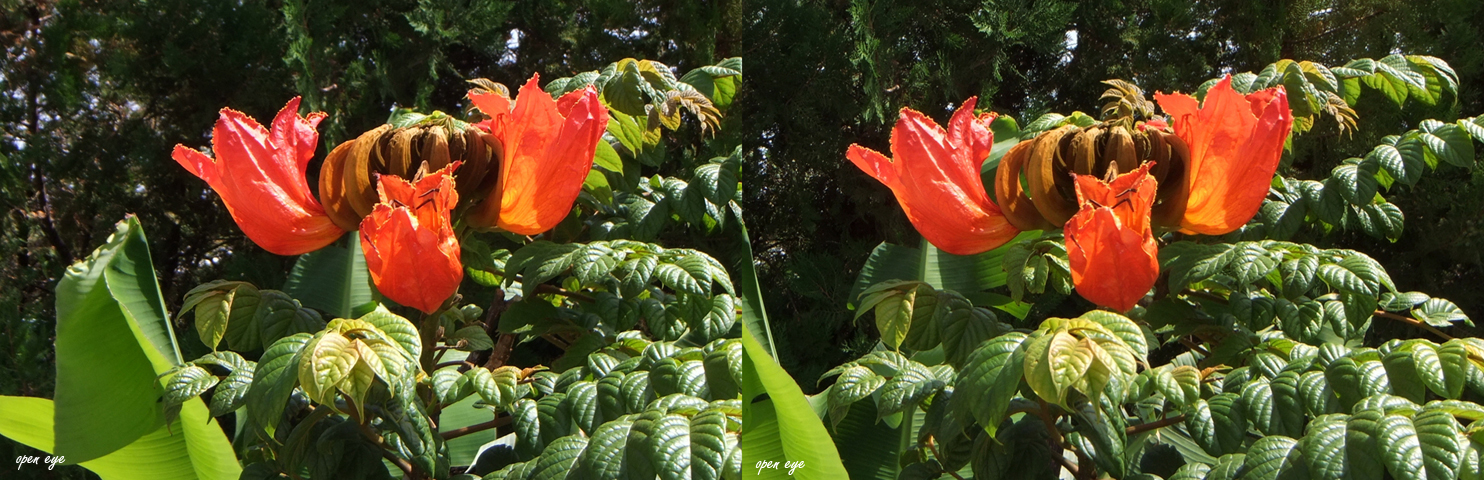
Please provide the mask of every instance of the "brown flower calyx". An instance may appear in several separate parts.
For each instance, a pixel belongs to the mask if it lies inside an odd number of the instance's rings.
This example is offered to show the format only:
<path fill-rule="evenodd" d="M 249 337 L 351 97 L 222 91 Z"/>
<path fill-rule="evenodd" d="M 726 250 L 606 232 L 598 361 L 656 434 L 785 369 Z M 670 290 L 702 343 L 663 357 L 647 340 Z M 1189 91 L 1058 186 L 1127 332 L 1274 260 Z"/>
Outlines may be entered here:
<path fill-rule="evenodd" d="M 458 160 L 464 163 L 453 175 L 460 199 L 482 198 L 484 193 L 493 188 L 502 149 L 496 139 L 474 126 L 437 112 L 431 115 L 414 117 L 411 121 L 398 121 L 398 125 L 386 124 L 366 132 L 357 138 L 342 143 L 330 152 L 321 168 L 319 193 L 326 212 L 337 225 L 347 230 L 357 230 L 361 221 L 378 201 L 376 177 L 380 175 L 392 175 L 411 180 L 421 172 L 437 171 Z"/>
<path fill-rule="evenodd" d="M 1101 122 L 1084 128 L 1070 125 L 1044 132 L 1011 148 L 1001 160 L 996 176 L 995 195 L 1002 211 L 1015 227 L 1022 230 L 1037 230 L 1060 227 L 1078 211 L 1078 204 L 1074 184 L 1076 175 L 1088 175 L 1102 179 L 1133 171 L 1146 162 L 1154 162 L 1150 172 L 1158 183 L 1158 192 L 1152 215 L 1155 225 L 1178 225 L 1188 193 L 1185 177 L 1190 157 L 1189 147 L 1161 122 L 1139 122 L 1129 127 L 1120 122 Z"/>

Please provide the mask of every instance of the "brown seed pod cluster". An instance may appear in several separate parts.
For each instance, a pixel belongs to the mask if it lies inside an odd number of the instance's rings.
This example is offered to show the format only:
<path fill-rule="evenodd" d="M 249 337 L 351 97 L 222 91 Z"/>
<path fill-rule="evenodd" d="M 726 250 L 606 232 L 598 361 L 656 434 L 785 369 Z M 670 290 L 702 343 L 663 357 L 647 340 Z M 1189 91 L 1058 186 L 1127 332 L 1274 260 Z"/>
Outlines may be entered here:
<path fill-rule="evenodd" d="M 393 175 L 412 180 L 420 171 L 433 172 L 455 161 L 463 162 L 454 175 L 460 199 L 469 200 L 480 198 L 494 186 L 501 149 L 498 141 L 477 127 L 435 115 L 409 126 L 397 127 L 387 124 L 365 132 L 356 139 L 344 142 L 330 152 L 321 169 L 319 190 L 322 204 L 333 221 L 344 230 L 356 230 L 362 218 L 369 214 L 378 200 L 376 175 Z"/>
<path fill-rule="evenodd" d="M 1171 132 L 1157 128 L 1129 128 L 1125 125 L 1106 122 L 1084 127 L 1069 125 L 1042 133 L 1035 138 L 1016 144 L 1002 159 L 996 175 L 995 193 L 1002 211 L 1013 225 L 1022 230 L 1036 230 L 1060 227 L 1079 210 L 1073 181 L 1076 175 L 1090 175 L 1109 180 L 1121 173 L 1134 170 L 1147 161 L 1155 162 L 1150 171 L 1159 184 L 1153 219 L 1156 225 L 1178 225 L 1188 192 L 1184 177 L 1190 157 L 1188 146 Z"/>

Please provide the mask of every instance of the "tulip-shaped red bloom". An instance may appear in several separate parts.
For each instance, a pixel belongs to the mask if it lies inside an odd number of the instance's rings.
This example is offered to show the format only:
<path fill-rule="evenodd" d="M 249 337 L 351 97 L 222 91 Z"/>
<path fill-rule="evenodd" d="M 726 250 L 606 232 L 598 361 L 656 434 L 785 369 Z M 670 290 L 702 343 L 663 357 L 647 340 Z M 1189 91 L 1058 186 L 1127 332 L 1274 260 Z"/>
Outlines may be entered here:
<path fill-rule="evenodd" d="M 1018 233 L 987 195 L 980 177 L 980 165 L 989 155 L 994 140 L 987 124 L 995 117 L 991 114 L 973 115 L 976 98 L 970 98 L 953 114 L 946 131 L 930 118 L 907 107 L 901 110 L 891 138 L 891 160 L 874 150 L 854 144 L 848 148 L 847 157 L 857 166 L 889 187 L 914 226 L 928 242 L 948 253 L 960 255 L 978 254 L 1004 244 Z"/>
<path fill-rule="evenodd" d="M 1240 227 L 1258 213 L 1280 161 L 1284 144 L 1293 122 L 1285 91 L 1279 86 L 1243 96 L 1231 87 L 1231 79 L 1228 75 L 1209 90 L 1202 105 L 1195 98 L 1182 94 L 1155 94 L 1159 106 L 1172 117 L 1176 134 L 1190 147 L 1190 162 L 1185 179 L 1189 193 L 1180 227 L 1182 232 L 1221 236 Z"/>
<path fill-rule="evenodd" d="M 474 105 L 492 118 L 482 123 L 501 144 L 503 151 L 495 187 L 490 196 L 475 208 L 468 217 L 471 224 L 483 227 L 494 226 L 521 235 L 535 235 L 551 229 L 567 217 L 592 166 L 597 144 L 601 139 L 608 121 L 607 110 L 592 87 L 570 92 L 556 101 L 538 85 L 538 75 L 534 75 L 520 90 L 512 108 L 510 100 L 500 94 L 471 92 L 469 96 Z"/>
<path fill-rule="evenodd" d="M 380 201 L 360 224 L 361 244 L 372 279 L 379 292 L 397 303 L 413 307 L 425 313 L 433 313 L 456 292 L 463 277 L 463 268 L 460 262 L 460 246 L 453 230 L 450 214 L 458 200 L 452 173 L 461 163 L 455 163 L 411 182 L 396 176 L 383 175 L 378 178 Z"/>
<path fill-rule="evenodd" d="M 288 102 L 274 119 L 271 131 L 241 112 L 223 108 L 213 131 L 212 142 L 214 158 L 182 145 L 175 145 L 172 157 L 190 172 L 205 181 L 221 198 L 233 218 L 248 238 L 269 252 L 280 255 L 296 255 L 318 250 L 339 238 L 346 232 L 333 223 L 309 188 L 304 174 L 317 146 L 316 126 L 326 115 L 318 111 L 303 118 L 296 113 L 301 100 L 297 97 Z"/>
<path fill-rule="evenodd" d="M 1080 209 L 1064 226 L 1068 255 L 1073 282 L 1079 295 L 1096 304 L 1122 311 L 1130 310 L 1152 287 L 1158 276 L 1157 245 L 1152 235 L 1150 212 L 1155 199 L 1156 181 L 1148 172 L 1153 163 L 1145 163 L 1139 169 L 1118 176 L 1108 184 L 1092 176 L 1079 175 L 1074 182 Z"/>

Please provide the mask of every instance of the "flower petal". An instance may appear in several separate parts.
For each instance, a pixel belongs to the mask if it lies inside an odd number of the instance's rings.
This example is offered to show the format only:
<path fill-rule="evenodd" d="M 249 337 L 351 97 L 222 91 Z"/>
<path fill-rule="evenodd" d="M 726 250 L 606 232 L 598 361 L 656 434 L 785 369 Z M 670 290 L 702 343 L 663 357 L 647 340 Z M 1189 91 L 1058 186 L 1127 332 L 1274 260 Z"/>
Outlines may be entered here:
<path fill-rule="evenodd" d="M 483 227 L 494 225 L 516 234 L 533 235 L 550 230 L 568 216 L 591 167 L 597 144 L 606 130 L 608 114 L 595 89 L 587 88 L 569 93 L 558 102 L 540 88 L 537 76 L 533 76 L 520 90 L 507 123 L 492 121 L 487 126 L 503 148 L 499 174 L 494 190 L 468 217 L 472 224 Z"/>
<path fill-rule="evenodd" d="M 1073 282 L 1079 295 L 1096 304 L 1124 312 L 1132 309 L 1154 284 L 1158 276 L 1157 245 L 1148 231 L 1138 232 L 1125 228 L 1111 208 L 1087 206 L 1082 209 L 1065 225 L 1066 243 Z"/>
<path fill-rule="evenodd" d="M 1293 119 L 1282 86 L 1244 96 L 1234 90 L 1229 75 L 1211 88 L 1199 108 L 1194 108 L 1194 99 L 1184 95 L 1156 95 L 1162 108 L 1173 117 L 1176 134 L 1189 146 L 1191 159 L 1186 180 L 1190 190 L 1184 217 L 1181 223 L 1182 231 L 1211 235 L 1225 234 L 1239 228 L 1254 216 L 1260 208 L 1282 155 L 1283 145 L 1290 131 Z"/>
<path fill-rule="evenodd" d="M 361 223 L 360 239 L 372 279 L 379 292 L 395 302 L 416 308 L 426 313 L 432 313 L 455 293 L 463 277 L 463 269 L 459 259 L 461 251 L 449 215 L 458 199 L 452 173 L 458 166 L 458 162 L 427 175 L 413 183 L 394 176 L 379 177 L 382 200 Z"/>
<path fill-rule="evenodd" d="M 317 143 L 315 127 L 324 115 L 318 112 L 306 118 L 297 115 L 299 98 L 289 101 L 279 113 L 271 133 L 255 120 L 236 110 L 223 109 L 213 131 L 212 139 L 214 159 L 189 148 L 177 146 L 171 156 L 189 171 L 206 181 L 220 196 L 234 220 L 248 237 L 264 249 L 279 255 L 297 255 L 322 248 L 342 236 L 345 231 L 333 223 L 311 191 L 304 174 Z"/>
<path fill-rule="evenodd" d="M 933 245 L 951 254 L 966 255 L 980 253 L 1002 245 L 1018 233 L 989 198 L 979 175 L 979 166 L 992 143 L 992 135 L 972 110 L 974 102 L 970 98 L 953 118 L 951 131 L 946 131 L 930 118 L 911 109 L 903 108 L 892 134 L 892 160 L 875 151 L 855 144 L 846 151 L 848 159 L 890 188 L 915 228 Z"/>

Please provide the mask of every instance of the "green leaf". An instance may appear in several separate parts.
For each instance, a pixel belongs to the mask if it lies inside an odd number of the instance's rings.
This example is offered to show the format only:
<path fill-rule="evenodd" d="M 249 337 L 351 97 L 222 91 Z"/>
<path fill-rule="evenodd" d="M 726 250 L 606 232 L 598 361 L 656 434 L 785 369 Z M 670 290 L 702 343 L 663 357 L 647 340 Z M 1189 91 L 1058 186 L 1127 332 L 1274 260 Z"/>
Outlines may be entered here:
<path fill-rule="evenodd" d="M 565 479 L 579 456 L 585 449 L 588 443 L 588 438 L 573 435 L 562 437 L 556 440 L 543 450 L 540 456 L 534 460 L 534 466 L 527 478 L 534 480 L 560 480 Z"/>
<path fill-rule="evenodd" d="M 79 462 L 94 460 L 117 450 L 156 430 L 162 423 L 156 377 L 183 363 L 154 275 L 149 249 L 141 226 L 132 216 L 116 225 L 116 231 L 87 259 L 71 266 L 57 286 L 56 379 L 56 453 Z"/>
<path fill-rule="evenodd" d="M 912 412 L 916 406 L 930 395 L 943 388 L 945 382 L 937 377 L 924 366 L 916 362 L 909 362 L 897 374 L 888 379 L 881 389 L 878 404 L 878 416 L 885 417 L 900 412 Z"/>
<path fill-rule="evenodd" d="M 865 367 L 856 365 L 847 367 L 838 377 L 826 394 L 830 405 L 829 415 L 832 423 L 837 426 L 851 408 L 852 404 L 869 397 L 886 383 L 886 378 Z"/>
<path fill-rule="evenodd" d="M 298 384 L 298 374 L 301 352 L 313 337 L 308 334 L 296 334 L 279 340 L 265 349 L 256 369 L 249 391 L 248 400 L 248 408 L 253 414 L 249 417 L 271 438 L 282 416 L 283 411 L 294 389 Z"/>
<path fill-rule="evenodd" d="M 1463 322 L 1470 326 L 1474 326 L 1471 320 L 1459 307 L 1447 300 L 1438 298 L 1431 298 L 1411 309 L 1412 316 L 1433 326 L 1444 327 L 1452 326 L 1453 322 Z"/>
<path fill-rule="evenodd" d="M 941 340 L 946 360 L 950 365 L 962 366 L 973 350 L 982 343 L 992 338 L 1004 328 L 998 321 L 993 312 L 985 308 L 975 307 L 965 299 L 949 292 L 939 293 L 939 303 L 934 312 L 935 317 L 934 322 L 941 331 Z"/>
<path fill-rule="evenodd" d="M 1364 295 L 1373 295 L 1377 293 L 1356 273 L 1338 264 L 1324 264 L 1319 266 L 1316 272 L 1317 277 L 1323 280 L 1333 289 L 1345 292 L 1356 293 Z"/>
<path fill-rule="evenodd" d="M 1297 441 L 1286 436 L 1266 436 L 1256 441 L 1248 451 L 1243 468 L 1246 472 L 1242 479 L 1265 480 L 1288 479 L 1296 480 L 1308 478 L 1309 473 Z"/>
<path fill-rule="evenodd" d="M 1011 246 L 1021 241 L 1038 238 L 1041 232 L 1024 232 L 1003 246 L 977 255 L 960 256 L 944 253 L 924 241 L 918 249 L 883 243 L 878 245 L 862 268 L 848 297 L 848 303 L 853 307 L 867 288 L 891 280 L 922 281 L 939 290 L 951 290 L 959 293 L 980 306 L 993 306 L 1014 314 L 1013 305 L 1002 306 L 991 299 L 986 291 L 1006 284 L 1006 276 L 1002 259 Z"/>
<path fill-rule="evenodd" d="M 1234 393 L 1224 393 L 1212 397 L 1208 402 L 1211 410 L 1211 417 L 1214 421 L 1214 437 L 1219 451 L 1212 451 L 1213 454 L 1225 454 L 1242 452 L 1248 426 L 1248 421 L 1239 396 Z"/>
<path fill-rule="evenodd" d="M 972 352 L 959 373 L 955 383 L 959 388 L 951 401 L 954 410 L 964 417 L 972 416 L 991 435 L 995 434 L 1003 418 L 1011 400 L 1015 395 L 1023 375 L 1025 353 L 1022 345 L 1027 336 L 1016 331 L 995 337 Z"/>
<path fill-rule="evenodd" d="M 316 309 L 330 316 L 341 318 L 355 318 L 355 308 L 373 301 L 373 289 L 357 232 L 351 232 L 340 240 L 319 250 L 301 255 L 285 281 L 283 291 L 302 302 L 304 306 Z"/>
<path fill-rule="evenodd" d="M 179 405 L 200 395 L 216 385 L 219 379 L 205 368 L 194 365 L 189 365 L 170 375 L 166 380 L 164 402 L 167 407 Z"/>
<path fill-rule="evenodd" d="M 1423 449 L 1419 440 L 1416 427 L 1410 418 L 1395 414 L 1382 417 L 1377 423 L 1377 438 L 1383 462 L 1393 477 L 1405 480 L 1425 480 L 1430 477 L 1425 469 Z"/>
<path fill-rule="evenodd" d="M 1383 415 L 1379 410 L 1356 411 L 1346 424 L 1345 451 L 1346 470 L 1353 480 L 1381 480 L 1385 469 L 1380 443 L 1384 441 L 1380 436 L 1380 421 Z"/>
<path fill-rule="evenodd" d="M 1172 291 L 1182 290 L 1188 285 L 1205 280 L 1221 272 L 1231 260 L 1230 252 L 1235 248 L 1229 244 L 1217 244 L 1211 245 L 1186 242 L 1177 242 L 1160 249 L 1159 258 L 1162 269 L 1170 272 L 1169 285 Z"/>
<path fill-rule="evenodd" d="M 314 311 L 302 307 L 299 300 L 294 299 L 282 292 L 271 290 L 262 290 L 260 294 L 260 303 L 255 311 L 254 322 L 261 329 L 260 336 L 262 342 L 271 343 L 281 338 L 298 333 L 317 333 L 327 325 L 320 315 Z"/>
<path fill-rule="evenodd" d="M 1463 168 L 1471 168 L 1474 160 L 1474 152 L 1473 139 L 1467 132 L 1456 125 L 1446 124 L 1428 119 L 1420 125 L 1420 139 L 1427 147 L 1430 153 L 1443 162 Z"/>
<path fill-rule="evenodd" d="M 82 462 L 68 457 L 63 465 L 80 465 L 108 480 L 211 480 L 237 477 L 243 473 L 235 454 L 220 425 L 211 417 L 203 403 L 196 398 L 182 405 L 179 421 L 171 429 L 161 424 L 145 435 L 106 455 Z M 14 441 L 50 454 L 56 454 L 54 439 L 55 403 L 50 399 L 27 397 L 0 396 L 0 434 Z"/>
<path fill-rule="evenodd" d="M 626 441 L 633 423 L 633 417 L 625 417 L 604 424 L 593 433 L 586 446 L 575 462 L 572 473 L 567 477 L 573 479 L 620 479 L 626 471 L 625 454 Z"/>
<path fill-rule="evenodd" d="M 1460 443 L 1460 427 L 1452 414 L 1443 411 L 1432 410 L 1419 413 L 1411 420 L 1416 429 L 1423 456 L 1425 470 L 1429 479 L 1452 479 L 1457 477 L 1463 458 L 1464 445 Z"/>
<path fill-rule="evenodd" d="M 1309 424 L 1306 434 L 1299 440 L 1300 450 L 1309 468 L 1310 478 L 1321 479 L 1339 479 L 1347 477 L 1349 463 L 1346 458 L 1346 415 L 1327 415 L 1317 418 Z"/>

